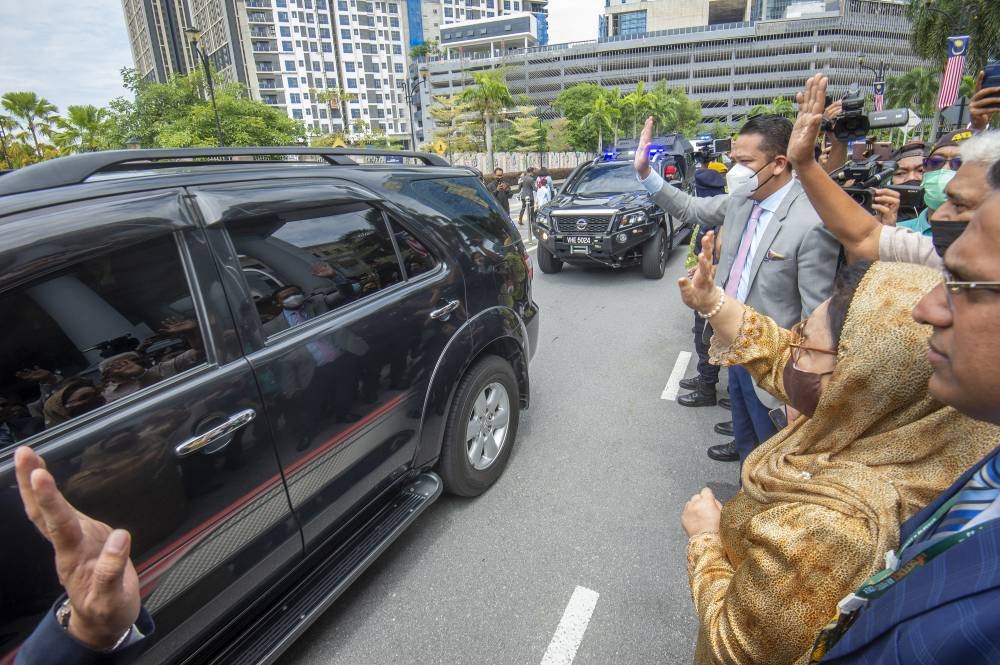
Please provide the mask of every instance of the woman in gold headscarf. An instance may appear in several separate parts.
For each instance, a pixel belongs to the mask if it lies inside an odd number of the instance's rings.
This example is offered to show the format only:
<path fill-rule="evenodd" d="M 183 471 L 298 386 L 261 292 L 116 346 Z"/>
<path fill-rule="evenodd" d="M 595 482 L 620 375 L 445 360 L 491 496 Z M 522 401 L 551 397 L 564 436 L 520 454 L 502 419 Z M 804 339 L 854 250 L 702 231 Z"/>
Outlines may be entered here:
<path fill-rule="evenodd" d="M 723 365 L 744 365 L 761 387 L 803 413 L 750 455 L 742 468 L 742 490 L 723 507 L 707 488 L 688 502 L 681 521 L 690 538 L 687 559 L 691 590 L 700 625 L 694 662 L 748 665 L 794 663 L 805 656 L 819 630 L 834 613 L 838 602 L 884 565 L 884 554 L 898 545 L 899 525 L 952 483 L 962 471 L 1000 443 L 1000 428 L 974 421 L 933 400 L 926 391 L 931 368 L 926 359 L 928 328 L 914 322 L 910 312 L 915 303 L 942 280 L 938 271 L 910 264 L 880 263 L 851 267 L 839 275 L 832 298 L 819 306 L 808 320 L 788 330 L 740 303 L 728 300 L 715 284 L 710 233 L 703 242 L 696 275 L 679 281 L 683 300 L 713 324 L 712 361 Z"/>

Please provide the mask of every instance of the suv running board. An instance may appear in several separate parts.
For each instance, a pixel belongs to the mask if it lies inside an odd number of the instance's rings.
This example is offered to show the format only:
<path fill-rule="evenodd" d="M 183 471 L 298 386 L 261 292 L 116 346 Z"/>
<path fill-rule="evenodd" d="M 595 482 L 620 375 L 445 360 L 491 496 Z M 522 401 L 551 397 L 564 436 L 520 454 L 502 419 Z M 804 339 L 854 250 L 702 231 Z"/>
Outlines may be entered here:
<path fill-rule="evenodd" d="M 302 635 L 400 534 L 431 504 L 442 494 L 442 480 L 434 472 L 424 472 L 403 488 L 388 504 L 342 547 L 309 574 L 270 610 L 256 620 L 231 642 L 230 646 L 211 660 L 212 665 L 247 664 L 265 665 L 273 662 Z"/>

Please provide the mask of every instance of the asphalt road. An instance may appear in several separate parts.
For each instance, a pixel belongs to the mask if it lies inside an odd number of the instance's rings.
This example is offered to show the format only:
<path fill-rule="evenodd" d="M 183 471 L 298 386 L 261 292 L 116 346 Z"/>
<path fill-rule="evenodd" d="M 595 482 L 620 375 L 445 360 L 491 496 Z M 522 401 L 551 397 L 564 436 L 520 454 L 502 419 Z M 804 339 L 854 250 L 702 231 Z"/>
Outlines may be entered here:
<path fill-rule="evenodd" d="M 471 501 L 444 496 L 423 515 L 281 659 L 282 665 L 379 664 L 541 664 L 577 586 L 599 593 L 573 663 L 580 665 L 646 665 L 690 662 L 696 629 L 685 572 L 686 540 L 679 524 L 680 510 L 688 498 L 706 483 L 725 499 L 735 493 L 738 465 L 708 460 L 704 448 L 725 440 L 711 431 L 712 424 L 728 418 L 719 407 L 685 408 L 661 398 L 680 352 L 691 351 L 691 315 L 679 300 L 674 280 L 683 273 L 683 247 L 672 253 L 664 280 L 645 280 L 637 268 L 623 271 L 568 266 L 558 275 L 544 275 L 536 268 L 533 293 L 542 310 L 540 343 L 531 366 L 532 408 L 523 413 L 517 443 L 504 475 L 485 495 Z M 694 355 L 684 376 L 694 374 Z"/>

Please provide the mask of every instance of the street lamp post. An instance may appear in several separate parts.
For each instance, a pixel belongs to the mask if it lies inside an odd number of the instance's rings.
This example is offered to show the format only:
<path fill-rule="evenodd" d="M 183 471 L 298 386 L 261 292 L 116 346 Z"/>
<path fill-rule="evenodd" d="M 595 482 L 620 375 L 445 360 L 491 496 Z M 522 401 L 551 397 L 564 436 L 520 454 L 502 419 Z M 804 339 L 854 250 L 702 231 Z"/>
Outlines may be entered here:
<path fill-rule="evenodd" d="M 219 147 L 225 147 L 225 142 L 223 136 L 220 119 L 217 108 L 212 75 L 210 65 L 207 56 L 204 52 L 198 45 L 198 36 L 201 31 L 193 27 L 185 28 L 184 32 L 188 35 L 193 54 L 200 61 L 205 73 L 208 91 L 213 111 L 216 129 L 217 143 Z"/>
<path fill-rule="evenodd" d="M 425 83 L 430 69 L 425 65 L 421 65 L 418 69 L 419 78 L 415 81 L 408 82 L 406 89 L 406 97 L 408 108 L 411 138 L 411 149 L 416 151 L 417 147 L 413 108 L 413 100 L 421 85 Z"/>

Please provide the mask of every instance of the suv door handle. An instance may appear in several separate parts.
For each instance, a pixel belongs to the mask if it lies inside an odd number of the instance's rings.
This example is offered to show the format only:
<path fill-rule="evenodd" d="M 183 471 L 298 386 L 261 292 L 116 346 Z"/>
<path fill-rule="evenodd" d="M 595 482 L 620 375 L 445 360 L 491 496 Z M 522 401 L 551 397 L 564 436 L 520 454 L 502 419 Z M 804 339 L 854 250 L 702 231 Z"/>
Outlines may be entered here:
<path fill-rule="evenodd" d="M 457 300 L 452 300 L 442 307 L 431 311 L 430 316 L 432 319 L 441 320 L 447 320 L 452 312 L 453 312 L 460 306 L 460 302 Z"/>
<path fill-rule="evenodd" d="M 176 446 L 174 451 L 176 457 L 185 457 L 205 447 L 214 441 L 230 435 L 247 425 L 255 419 L 257 413 L 252 409 L 246 409 L 235 414 L 221 424 Z"/>

